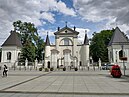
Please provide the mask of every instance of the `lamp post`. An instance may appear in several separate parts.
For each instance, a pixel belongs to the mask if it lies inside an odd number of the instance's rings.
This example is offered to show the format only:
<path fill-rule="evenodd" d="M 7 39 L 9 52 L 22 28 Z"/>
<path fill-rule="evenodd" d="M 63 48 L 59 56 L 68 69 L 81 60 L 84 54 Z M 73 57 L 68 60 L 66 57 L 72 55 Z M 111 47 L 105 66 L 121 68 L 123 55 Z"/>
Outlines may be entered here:
<path fill-rule="evenodd" d="M 76 64 L 77 62 L 77 68 L 78 66 L 78 58 L 79 60 L 78 55 L 78 51 L 76 51 L 77 55 L 76 62 L 77 60 Z"/>
<path fill-rule="evenodd" d="M 42 55 L 42 66 L 44 69 L 44 54 L 45 52 L 43 48 Z"/>
<path fill-rule="evenodd" d="M 124 46 L 122 45 L 121 44 L 122 52 L 122 57 L 124 57 L 124 52 L 123 49 L 124 51 Z M 125 64 L 123 59 L 123 63 L 124 75 L 125 77 Z"/>

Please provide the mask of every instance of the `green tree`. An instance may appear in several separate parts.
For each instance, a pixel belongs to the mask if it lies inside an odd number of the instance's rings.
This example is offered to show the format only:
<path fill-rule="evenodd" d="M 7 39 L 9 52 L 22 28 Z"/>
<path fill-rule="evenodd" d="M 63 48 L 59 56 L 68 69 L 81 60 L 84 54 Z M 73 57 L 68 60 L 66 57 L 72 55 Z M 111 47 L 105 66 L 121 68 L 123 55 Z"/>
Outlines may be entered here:
<path fill-rule="evenodd" d="M 33 45 L 34 44 L 28 41 L 27 43 L 26 41 L 26 45 L 25 43 L 22 49 L 21 58 L 20 62 L 21 61 L 24 61 L 27 57 L 28 61 L 33 62 L 36 56 L 35 53 L 35 46 Z"/>
<path fill-rule="evenodd" d="M 91 40 L 90 49 L 90 56 L 92 56 L 94 62 L 98 62 L 99 58 L 100 58 L 102 62 L 108 62 L 108 51 L 107 47 L 113 33 L 114 29 L 110 30 L 103 30 L 99 33 L 94 32 L 93 37 Z"/>
<path fill-rule="evenodd" d="M 38 36 L 37 29 L 33 23 L 29 22 L 30 23 L 24 22 L 22 22 L 19 20 L 13 23 L 14 29 L 14 31 L 18 32 L 20 35 L 23 47 L 25 45 L 27 41 L 32 41 L 30 42 L 36 43 L 36 42 L 38 38 Z"/>
<path fill-rule="evenodd" d="M 40 38 L 42 37 L 39 37 L 36 43 L 36 57 L 38 61 L 38 62 L 42 60 L 43 54 L 42 56 L 43 53 L 42 52 L 45 46 L 44 40 L 42 39 Z"/>
<path fill-rule="evenodd" d="M 27 60 L 32 62 L 37 58 L 40 62 L 41 58 L 40 56 L 42 55 L 41 51 L 42 52 L 44 48 L 44 40 L 42 39 L 41 38 L 38 34 L 37 31 L 37 29 L 33 23 L 27 22 L 23 22 L 19 20 L 13 23 L 14 28 L 14 32 L 15 31 L 19 33 L 19 38 L 20 36 L 23 47 L 21 51 L 22 52 L 21 57 L 20 61 L 21 59 L 21 61 L 25 61 L 26 58 L 29 59 Z"/>

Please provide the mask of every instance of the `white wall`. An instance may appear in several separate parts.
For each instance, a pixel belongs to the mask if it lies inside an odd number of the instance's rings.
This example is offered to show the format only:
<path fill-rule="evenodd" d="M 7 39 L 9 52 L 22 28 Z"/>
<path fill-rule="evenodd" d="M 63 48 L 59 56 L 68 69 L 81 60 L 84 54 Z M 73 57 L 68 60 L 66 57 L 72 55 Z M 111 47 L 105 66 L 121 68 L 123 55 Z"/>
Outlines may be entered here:
<path fill-rule="evenodd" d="M 119 59 L 119 51 L 122 50 L 121 45 L 112 45 L 112 48 L 111 46 L 109 47 L 108 48 L 108 56 L 109 54 L 108 58 L 109 56 L 109 61 L 112 63 L 117 64 L 121 66 L 122 69 L 123 67 L 123 61 Z M 127 61 L 125 61 L 125 64 L 126 68 L 129 68 L 128 63 L 129 65 L 129 45 L 124 45 L 123 50 L 125 53 L 125 57 L 127 57 Z M 110 52 L 113 52 L 111 53 L 113 57 L 113 60 L 111 60 L 110 56 Z"/>
<path fill-rule="evenodd" d="M 1 63 L 12 63 L 13 66 L 16 61 L 17 61 L 18 57 L 18 53 L 22 52 L 21 51 L 21 48 L 19 48 L 15 46 L 8 46 L 6 47 L 2 47 L 2 52 Z M 7 52 L 11 52 L 11 60 L 7 60 Z M 11 66 L 10 64 L 9 68 Z"/>

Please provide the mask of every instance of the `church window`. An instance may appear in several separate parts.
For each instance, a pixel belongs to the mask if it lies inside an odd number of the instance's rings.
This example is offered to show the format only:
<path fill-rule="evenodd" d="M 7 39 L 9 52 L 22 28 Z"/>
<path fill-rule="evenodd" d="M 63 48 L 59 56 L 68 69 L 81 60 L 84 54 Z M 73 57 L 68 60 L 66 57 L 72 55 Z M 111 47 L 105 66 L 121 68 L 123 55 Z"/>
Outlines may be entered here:
<path fill-rule="evenodd" d="M 116 63 L 117 61 L 117 50 L 116 52 Z"/>
<path fill-rule="evenodd" d="M 7 52 L 7 60 L 11 60 L 11 52 Z"/>
<path fill-rule="evenodd" d="M 18 61 L 20 58 L 20 53 L 18 53 Z"/>
<path fill-rule="evenodd" d="M 64 39 L 64 45 L 69 45 L 69 39 Z"/>

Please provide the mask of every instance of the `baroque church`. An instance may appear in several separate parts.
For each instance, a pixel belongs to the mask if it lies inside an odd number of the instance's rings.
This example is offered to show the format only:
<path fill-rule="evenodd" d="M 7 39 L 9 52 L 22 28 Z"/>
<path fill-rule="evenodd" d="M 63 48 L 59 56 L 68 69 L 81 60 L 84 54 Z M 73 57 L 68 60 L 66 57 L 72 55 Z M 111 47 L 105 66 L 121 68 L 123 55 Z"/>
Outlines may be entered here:
<path fill-rule="evenodd" d="M 83 44 L 79 44 L 78 40 L 78 36 L 79 32 L 78 31 L 77 32 L 75 26 L 73 29 L 66 26 L 63 28 L 58 27 L 57 31 L 54 33 L 55 37 L 55 43 L 54 45 L 50 43 L 49 36 L 47 33 L 46 40 L 45 51 L 44 62 L 44 66 L 45 68 L 49 68 L 53 67 L 56 68 L 61 66 L 66 67 L 72 66 L 75 67 L 84 67 L 84 68 L 89 66 L 89 42 L 86 32 L 85 35 Z M 109 61 L 110 63 L 117 64 L 121 66 L 122 69 L 125 64 L 126 69 L 127 68 L 129 68 L 129 41 L 126 35 L 117 27 L 116 28 L 108 45 L 108 53 Z M 1 61 L 0 66 L 2 66 L 6 63 L 8 67 L 12 67 L 15 65 L 17 68 L 18 64 L 18 59 L 20 56 L 22 45 L 17 33 L 15 32 L 11 32 L 10 35 L 2 45 L 2 50 Z M 121 60 L 120 56 L 120 52 L 123 51 L 123 57 L 127 58 L 126 59 L 125 61 Z"/>
<path fill-rule="evenodd" d="M 80 66 L 85 67 L 89 66 L 89 41 L 86 33 L 85 36 L 83 44 L 79 44 L 78 41 L 78 36 L 79 32 L 76 31 L 76 27 L 75 27 L 72 29 L 68 27 L 67 28 L 67 24 L 65 27 L 60 29 L 60 27 L 58 27 L 58 30 L 54 33 L 55 37 L 55 45 L 50 44 L 49 36 L 48 33 L 46 38 L 45 55 L 45 60 L 44 64 L 45 68 L 49 68 L 54 67 L 52 68 L 57 68 L 61 66 L 66 67 L 72 66 L 74 67 L 78 67 Z"/>

